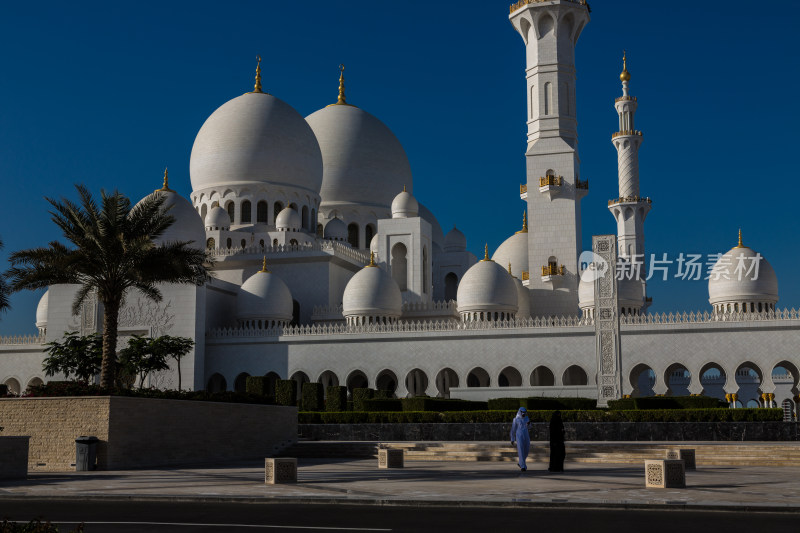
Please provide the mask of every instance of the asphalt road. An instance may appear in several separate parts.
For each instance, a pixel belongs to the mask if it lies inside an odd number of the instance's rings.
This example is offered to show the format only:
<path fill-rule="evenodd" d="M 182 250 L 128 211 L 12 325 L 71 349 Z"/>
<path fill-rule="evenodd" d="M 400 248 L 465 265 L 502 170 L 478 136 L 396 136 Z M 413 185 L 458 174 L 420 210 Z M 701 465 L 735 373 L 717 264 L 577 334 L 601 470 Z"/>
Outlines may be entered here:
<path fill-rule="evenodd" d="M 462 531 L 567 533 L 571 532 L 616 533 L 623 531 L 646 531 L 650 533 L 724 532 L 729 533 L 761 531 L 775 533 L 800 531 L 800 513 L 713 512 L 644 510 L 608 510 L 564 508 L 504 508 L 412 507 L 258 503 L 147 502 L 125 501 L 41 501 L 25 500 L 0 500 L 0 517 L 20 522 L 40 518 L 58 524 L 61 533 L 71 531 L 79 521 L 85 522 L 86 533 L 158 532 L 166 533 L 264 531 L 320 532 L 329 531 L 423 532 Z"/>

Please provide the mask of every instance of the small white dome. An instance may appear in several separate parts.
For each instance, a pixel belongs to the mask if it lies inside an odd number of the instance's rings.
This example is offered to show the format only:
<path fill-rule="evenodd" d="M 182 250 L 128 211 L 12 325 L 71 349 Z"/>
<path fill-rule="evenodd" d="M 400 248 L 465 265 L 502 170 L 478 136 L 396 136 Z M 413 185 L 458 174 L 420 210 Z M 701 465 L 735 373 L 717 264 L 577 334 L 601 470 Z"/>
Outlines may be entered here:
<path fill-rule="evenodd" d="M 374 116 L 357 107 L 349 105 L 332 105 L 315 112 L 306 118 L 319 143 L 323 162 L 323 178 L 320 193 L 323 206 L 339 204 L 359 204 L 389 208 L 396 193 L 405 186 L 413 192 L 413 180 L 407 156 L 400 142 L 387 126 Z"/>
<path fill-rule="evenodd" d="M 241 322 L 265 321 L 263 327 L 269 327 L 274 320 L 278 325 L 290 322 L 293 316 L 293 301 L 291 293 L 286 284 L 277 276 L 264 268 L 246 280 L 240 288 L 237 298 L 237 310 L 236 317 Z M 259 327 L 256 322 L 255 327 Z"/>
<path fill-rule="evenodd" d="M 318 194 L 322 183 L 322 155 L 314 133 L 300 114 L 288 104 L 273 96 L 265 93 L 247 93 L 225 103 L 211 114 L 199 131 L 192 147 L 190 166 L 191 183 L 194 191 L 227 184 L 268 183 L 299 187 Z"/>
<path fill-rule="evenodd" d="M 48 317 L 49 293 L 49 287 L 42 296 L 39 301 L 37 306 L 36 315 L 36 320 L 35 324 L 37 328 L 42 329 L 47 327 Z"/>
<path fill-rule="evenodd" d="M 458 285 L 457 296 L 457 304 L 458 312 L 462 314 L 467 313 L 495 312 L 514 315 L 518 310 L 518 303 L 517 288 L 512 277 L 507 270 L 494 261 L 484 259 L 469 268 Z"/>
<path fill-rule="evenodd" d="M 639 312 L 644 304 L 644 288 L 642 280 L 625 278 L 617 280 L 618 302 L 620 309 L 634 309 Z M 595 307 L 594 291 L 594 278 L 595 266 L 593 262 L 581 273 L 578 291 L 579 303 L 579 308 L 583 310 L 592 309 Z M 606 272 L 606 275 L 616 275 L 612 273 Z M 626 261 L 623 257 L 618 261 Z"/>
<path fill-rule="evenodd" d="M 444 252 L 454 252 L 465 251 L 467 243 L 465 235 L 454 226 L 453 229 L 448 232 L 444 239 Z"/>
<path fill-rule="evenodd" d="M 370 242 L 370 251 L 374 253 L 377 253 L 379 244 L 379 234 L 376 233 L 372 238 Z"/>
<path fill-rule="evenodd" d="M 515 317 L 520 320 L 531 318 L 530 307 L 530 299 L 531 291 L 525 287 L 520 279 L 514 277 L 513 280 L 517 289 L 518 309 Z"/>
<path fill-rule="evenodd" d="M 343 314 L 347 319 L 361 317 L 366 319 L 373 318 L 386 318 L 395 319 L 400 316 L 402 307 L 402 297 L 399 287 L 389 274 L 379 267 L 371 263 L 353 276 L 346 286 L 343 296 Z"/>
<path fill-rule="evenodd" d="M 741 245 L 730 250 L 719 259 L 712 270 L 711 276 L 708 282 L 709 301 L 712 305 L 726 303 L 764 303 L 773 304 L 778 301 L 778 283 L 776 274 L 767 260 L 748 247 Z"/>
<path fill-rule="evenodd" d="M 192 205 L 190 201 L 170 189 L 165 181 L 165 187 L 155 191 L 145 198 L 151 197 L 156 194 L 165 197 L 162 207 L 166 210 L 167 214 L 174 218 L 173 224 L 158 238 L 153 241 L 157 244 L 169 242 L 191 242 L 190 246 L 201 250 L 205 249 L 205 230 L 202 218 Z"/>
<path fill-rule="evenodd" d="M 300 229 L 302 225 L 301 216 L 300 218 L 299 212 L 288 206 L 281 210 L 276 219 L 276 228 L 280 231 L 296 231 Z"/>
<path fill-rule="evenodd" d="M 219 206 L 215 206 L 210 210 L 206 216 L 205 225 L 208 230 L 227 230 L 230 228 L 231 222 L 230 216 L 226 210 Z"/>
<path fill-rule="evenodd" d="M 327 239 L 339 241 L 346 241 L 348 236 L 347 226 L 342 219 L 334 218 L 328 222 L 324 229 L 324 238 Z"/>
<path fill-rule="evenodd" d="M 419 213 L 419 204 L 412 194 L 403 189 L 394 199 L 391 206 L 392 218 L 410 218 L 417 217 Z"/>
<path fill-rule="evenodd" d="M 527 232 L 519 232 L 511 236 L 500 245 L 492 256 L 492 260 L 505 267 L 511 264 L 512 275 L 518 278 L 522 278 L 522 271 L 529 271 L 528 240 L 528 233 Z"/>

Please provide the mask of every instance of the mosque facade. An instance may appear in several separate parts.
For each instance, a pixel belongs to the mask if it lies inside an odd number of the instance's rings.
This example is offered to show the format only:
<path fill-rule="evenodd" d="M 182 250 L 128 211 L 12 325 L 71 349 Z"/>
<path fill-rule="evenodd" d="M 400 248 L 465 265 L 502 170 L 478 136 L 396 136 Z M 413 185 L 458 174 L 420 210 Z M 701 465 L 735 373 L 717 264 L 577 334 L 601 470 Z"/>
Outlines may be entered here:
<path fill-rule="evenodd" d="M 131 292 L 120 315 L 120 343 L 133 335 L 179 335 L 195 339 L 195 349 L 180 362 L 183 383 L 194 389 L 242 390 L 249 375 L 391 390 L 399 397 L 421 395 L 476 399 L 546 395 L 584 397 L 622 396 L 707 394 L 727 399 L 732 406 L 781 406 L 794 413 L 800 375 L 800 312 L 778 307 L 778 278 L 767 260 L 742 242 L 717 257 L 708 280 L 709 308 L 704 312 L 651 313 L 645 278 L 631 273 L 646 272 L 644 222 L 654 202 L 640 190 L 638 154 L 644 136 L 634 123 L 638 103 L 624 57 L 620 94 L 613 103 L 620 121 L 611 141 L 618 154 L 619 196 L 607 202 L 618 228 L 609 262 L 581 253 L 581 201 L 591 201 L 588 180 L 581 176 L 577 137 L 575 45 L 590 16 L 585 0 L 524 0 L 511 6 L 509 18 L 526 48 L 525 95 L 527 106 L 526 178 L 518 190 L 526 212 L 520 228 L 491 253 L 479 258 L 468 251 L 466 236 L 455 227 L 445 234 L 430 209 L 416 201 L 411 166 L 400 141 L 380 119 L 346 100 L 343 66 L 337 101 L 304 118 L 288 104 L 262 90 L 259 65 L 253 90 L 224 103 L 204 122 L 193 144 L 190 165 L 192 194 L 187 200 L 170 189 L 166 172 L 163 187 L 152 194 L 164 195 L 176 221 L 162 240 L 190 241 L 213 257 L 213 279 L 203 287 L 164 286 L 158 303 Z M 17 393 L 42 380 L 43 343 L 59 339 L 66 331 L 101 331 L 101 307 L 90 299 L 76 316 L 70 312 L 75 286 L 51 286 L 41 299 L 36 316 L 38 336 L 5 338 L 0 341 L 0 379 Z M 150 377 L 152 387 L 176 388 L 177 368 Z M 606 366 L 606 340 L 611 339 L 619 364 Z M 599 323 L 613 325 L 607 338 Z M 603 390 L 606 379 L 619 384 Z"/>

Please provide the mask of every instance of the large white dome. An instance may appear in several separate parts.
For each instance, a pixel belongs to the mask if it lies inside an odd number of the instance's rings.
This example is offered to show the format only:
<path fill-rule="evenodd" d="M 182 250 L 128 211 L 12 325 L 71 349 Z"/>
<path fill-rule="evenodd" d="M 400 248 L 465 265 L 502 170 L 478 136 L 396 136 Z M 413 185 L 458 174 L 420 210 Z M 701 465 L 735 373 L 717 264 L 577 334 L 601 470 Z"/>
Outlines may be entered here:
<path fill-rule="evenodd" d="M 523 285 L 520 279 L 514 277 L 513 280 L 517 291 L 518 305 L 518 309 L 516 314 L 516 318 L 521 320 L 531 318 L 530 305 L 530 299 L 531 291 Z"/>
<path fill-rule="evenodd" d="M 323 167 L 323 178 L 320 193 L 323 206 L 341 204 L 359 204 L 382 207 L 389 209 L 395 196 L 405 187 L 409 192 L 413 192 L 413 183 L 410 165 L 403 147 L 389 128 L 374 116 L 357 107 L 344 104 L 328 106 L 310 115 L 306 119 L 317 138 L 322 153 Z"/>
<path fill-rule="evenodd" d="M 444 252 L 456 252 L 465 251 L 467 245 L 466 236 L 454 226 L 453 229 L 448 232 L 444 239 Z"/>
<path fill-rule="evenodd" d="M 528 234 L 526 230 L 525 232 L 519 232 L 511 236 L 502 243 L 493 254 L 492 259 L 500 265 L 506 266 L 510 263 L 513 276 L 518 278 L 522 278 L 522 271 L 529 271 L 528 240 Z"/>
<path fill-rule="evenodd" d="M 515 315 L 518 310 L 518 303 L 517 288 L 512 277 L 507 270 L 494 261 L 484 259 L 469 268 L 458 285 L 457 296 L 457 307 L 459 313 L 495 313 L 493 312 Z"/>
<path fill-rule="evenodd" d="M 190 202 L 169 188 L 165 178 L 164 188 L 155 191 L 146 197 L 147 198 L 157 194 L 165 197 L 163 208 L 167 209 L 166 213 L 174 218 L 173 224 L 158 238 L 153 241 L 157 244 L 180 241 L 191 242 L 190 246 L 201 250 L 205 249 L 205 229 L 204 222 Z"/>
<path fill-rule="evenodd" d="M 402 298 L 400 290 L 397 284 L 388 273 L 371 263 L 353 276 L 346 286 L 343 296 L 343 314 L 351 323 L 353 318 L 371 319 L 382 318 L 396 319 L 400 316 L 402 307 Z"/>
<path fill-rule="evenodd" d="M 322 183 L 322 156 L 315 136 L 308 124 L 298 112 L 281 100 L 271 95 L 259 92 L 245 94 L 229 101 L 217 109 L 205 122 L 197 135 L 192 149 L 190 165 L 191 182 L 194 191 L 229 184 L 260 183 L 282 184 L 302 188 L 318 194 Z"/>
<path fill-rule="evenodd" d="M 712 305 L 727 303 L 735 304 L 747 302 L 773 304 L 778 301 L 778 281 L 774 270 L 766 259 L 762 257 L 749 247 L 739 244 L 721 257 L 714 266 L 708 283 L 709 301 Z M 753 264 L 758 263 L 757 271 Z"/>
<path fill-rule="evenodd" d="M 293 312 L 293 302 L 290 290 L 280 278 L 266 270 L 266 264 L 262 270 L 256 273 L 245 281 L 240 288 L 237 298 L 237 310 L 236 317 L 242 324 L 251 327 L 268 327 L 287 323 L 292 320 Z M 258 325 L 262 321 L 263 326 Z"/>

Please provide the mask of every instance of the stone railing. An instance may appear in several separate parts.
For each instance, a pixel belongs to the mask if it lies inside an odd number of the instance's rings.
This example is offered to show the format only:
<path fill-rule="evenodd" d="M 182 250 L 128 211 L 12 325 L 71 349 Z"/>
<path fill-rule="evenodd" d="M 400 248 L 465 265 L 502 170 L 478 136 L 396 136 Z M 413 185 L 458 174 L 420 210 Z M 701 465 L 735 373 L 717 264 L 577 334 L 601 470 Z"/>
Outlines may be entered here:
<path fill-rule="evenodd" d="M 530 275 L 529 271 L 522 271 L 521 275 L 521 279 L 522 281 L 526 281 L 530 279 Z"/>
<path fill-rule="evenodd" d="M 643 203 L 652 204 L 652 200 L 648 197 L 630 196 L 621 197 L 609 200 L 608 202 L 608 206 L 620 203 Z"/>
<path fill-rule="evenodd" d="M 588 190 L 589 188 L 589 182 L 590 181 L 586 180 L 581 181 L 580 179 L 577 179 L 575 184 L 575 188 L 577 189 Z"/>
<path fill-rule="evenodd" d="M 422 313 L 426 312 L 443 313 L 457 313 L 457 304 L 455 300 L 451 300 L 449 301 L 434 301 L 429 303 L 419 302 L 406 302 L 402 304 L 402 313 Z"/>
<path fill-rule="evenodd" d="M 15 335 L 0 337 L 0 345 L 31 345 L 44 344 L 45 339 L 43 335 L 35 334 L 37 335 Z"/>
<path fill-rule="evenodd" d="M 524 194 L 527 193 L 527 184 L 521 184 L 520 187 L 520 194 Z"/>
<path fill-rule="evenodd" d="M 549 276 L 561 276 L 565 275 L 565 265 L 560 265 L 550 264 L 542 267 L 542 277 Z"/>
<path fill-rule="evenodd" d="M 717 313 L 707 312 L 659 313 L 640 315 L 624 315 L 620 317 L 621 324 L 634 325 L 679 324 L 687 324 L 733 322 L 777 321 L 800 320 L 800 311 L 793 308 L 760 313 Z"/>
<path fill-rule="evenodd" d="M 628 96 L 622 95 L 624 96 L 617 97 L 614 102 L 627 101 L 637 101 L 637 97 L 628 95 Z"/>
<path fill-rule="evenodd" d="M 558 186 L 558 187 L 562 186 L 563 180 L 562 176 L 555 176 L 547 175 L 549 176 L 539 177 L 539 187 L 552 186 Z"/>
<path fill-rule="evenodd" d="M 612 139 L 613 139 L 620 136 L 638 136 L 642 137 L 643 135 L 641 131 L 637 130 L 622 130 L 612 134 Z"/>
<path fill-rule="evenodd" d="M 551 0 L 519 0 L 519 1 L 510 5 L 510 14 L 530 4 L 549 2 Z M 587 0 L 564 0 L 577 5 L 585 6 L 590 10 Z"/>
<path fill-rule="evenodd" d="M 261 246 L 257 245 L 243 248 L 239 247 L 225 248 L 219 248 L 207 250 L 210 256 L 215 257 L 229 257 L 241 255 L 264 255 L 283 254 L 301 252 L 324 252 L 329 254 L 348 258 L 364 264 L 369 263 L 369 256 L 367 252 L 355 249 L 339 242 L 327 240 L 322 240 L 317 242 L 311 242 L 294 245 Z"/>
<path fill-rule="evenodd" d="M 575 316 L 564 316 L 562 317 L 532 318 L 523 320 L 462 322 L 450 320 L 399 322 L 392 324 L 373 324 L 356 326 L 330 323 L 304 326 L 292 326 L 267 329 L 239 328 L 221 328 L 209 330 L 206 338 L 216 339 L 258 337 L 284 337 L 376 333 L 409 333 L 438 331 L 499 330 L 562 327 L 585 327 L 594 325 L 593 319 Z"/>

